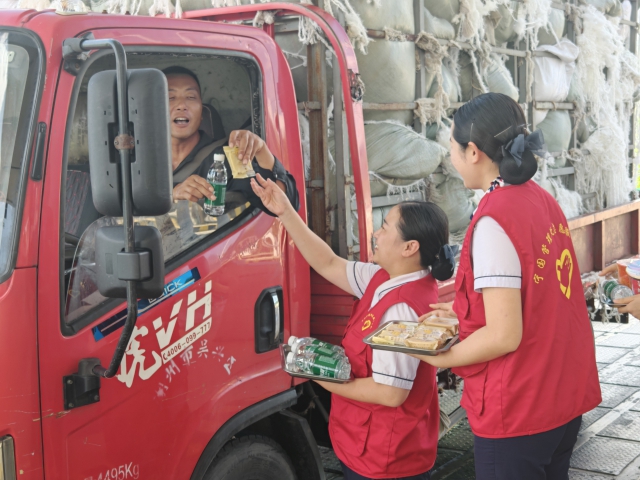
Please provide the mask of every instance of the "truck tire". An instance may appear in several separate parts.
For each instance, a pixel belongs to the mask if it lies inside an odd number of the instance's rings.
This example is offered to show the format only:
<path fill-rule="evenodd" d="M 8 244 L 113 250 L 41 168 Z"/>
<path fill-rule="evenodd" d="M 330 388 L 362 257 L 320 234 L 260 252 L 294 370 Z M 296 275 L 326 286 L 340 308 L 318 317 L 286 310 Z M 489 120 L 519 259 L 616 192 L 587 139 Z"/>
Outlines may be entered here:
<path fill-rule="evenodd" d="M 227 443 L 217 456 L 206 473 L 204 480 L 297 480 L 295 470 L 289 457 L 279 444 L 267 437 L 256 435 L 249 435 L 233 439 Z"/>

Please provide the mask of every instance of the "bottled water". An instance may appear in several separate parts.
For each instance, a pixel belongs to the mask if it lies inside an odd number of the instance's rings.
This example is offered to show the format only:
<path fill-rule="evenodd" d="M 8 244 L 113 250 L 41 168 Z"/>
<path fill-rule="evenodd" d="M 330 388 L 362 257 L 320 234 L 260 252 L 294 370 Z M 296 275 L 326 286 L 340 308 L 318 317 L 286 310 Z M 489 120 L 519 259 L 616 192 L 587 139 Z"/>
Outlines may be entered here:
<path fill-rule="evenodd" d="M 207 176 L 207 180 L 214 189 L 215 201 L 205 197 L 204 206 L 204 211 L 207 215 L 216 216 L 223 215 L 225 210 L 225 200 L 227 181 L 227 172 L 224 164 L 225 156 L 222 154 L 214 154 L 214 162 L 209 171 Z"/>
<path fill-rule="evenodd" d="M 299 338 L 294 336 L 291 336 L 288 341 L 288 345 L 291 346 L 291 350 L 296 353 L 301 353 L 305 352 L 314 353 L 327 356 L 335 356 L 337 355 L 344 356 L 344 350 L 342 347 L 330 344 L 311 337 L 303 337 Z"/>
<path fill-rule="evenodd" d="M 289 369 L 295 372 L 302 372 L 318 376 L 347 380 L 351 377 L 351 367 L 346 357 L 341 356 L 335 357 L 306 352 L 299 354 L 290 351 L 287 356 L 286 362 Z"/>

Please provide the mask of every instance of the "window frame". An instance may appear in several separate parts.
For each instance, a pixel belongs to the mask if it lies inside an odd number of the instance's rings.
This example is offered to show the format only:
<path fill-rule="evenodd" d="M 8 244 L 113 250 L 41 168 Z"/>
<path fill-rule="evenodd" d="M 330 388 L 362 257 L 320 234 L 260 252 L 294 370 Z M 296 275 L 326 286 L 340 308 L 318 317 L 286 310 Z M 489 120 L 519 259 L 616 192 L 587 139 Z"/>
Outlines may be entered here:
<path fill-rule="evenodd" d="M 22 36 L 27 38 L 22 43 L 14 41 L 13 43 L 24 48 L 28 40 L 33 43 L 27 47 L 36 50 L 38 59 L 29 59 L 29 65 L 37 66 L 37 71 L 29 71 L 27 75 L 24 97 L 17 131 L 16 146 L 13 153 L 12 164 L 17 155 L 22 157 L 16 197 L 14 221 L 11 227 L 9 247 L 10 251 L 4 270 L 0 270 L 0 284 L 9 279 L 12 275 L 17 262 L 26 192 L 29 167 L 31 163 L 31 158 L 34 152 L 33 146 L 39 113 L 44 89 L 46 66 L 46 58 L 44 45 L 39 37 L 35 32 L 22 28 L 3 26 L 0 29 L 0 33 L 9 32 L 8 44 L 11 45 L 12 36 Z M 30 104 L 28 98 L 33 93 L 33 99 Z"/>
<path fill-rule="evenodd" d="M 119 305 L 124 303 L 124 299 L 107 299 L 71 323 L 66 322 L 65 312 L 66 308 L 64 254 L 64 230 L 65 208 L 68 162 L 68 152 L 76 107 L 84 78 L 93 63 L 106 56 L 113 56 L 113 52 L 108 50 L 100 50 L 93 53 L 81 66 L 73 85 L 65 129 L 61 186 L 60 195 L 59 287 L 60 301 L 60 323 L 61 333 L 66 337 L 74 336 Z M 125 54 L 142 54 L 163 56 L 174 54 L 178 64 L 180 58 L 189 55 L 205 55 L 235 61 L 242 64 L 246 69 L 249 77 L 251 94 L 251 115 L 253 132 L 265 140 L 263 73 L 256 58 L 247 53 L 211 48 L 161 46 L 125 46 Z M 235 219 L 178 254 L 165 264 L 165 277 L 169 274 L 225 237 L 244 226 L 262 211 L 255 206 L 242 211 Z"/>

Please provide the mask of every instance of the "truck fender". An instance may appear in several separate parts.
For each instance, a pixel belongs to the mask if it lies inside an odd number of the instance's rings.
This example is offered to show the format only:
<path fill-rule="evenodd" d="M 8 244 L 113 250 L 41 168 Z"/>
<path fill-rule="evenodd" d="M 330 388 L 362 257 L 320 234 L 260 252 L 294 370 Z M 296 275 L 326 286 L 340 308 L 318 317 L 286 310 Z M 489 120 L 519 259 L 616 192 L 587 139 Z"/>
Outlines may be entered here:
<path fill-rule="evenodd" d="M 191 476 L 191 480 L 202 480 L 207 470 L 216 456 L 224 445 L 235 435 L 248 427 L 261 420 L 289 408 L 297 403 L 298 393 L 294 388 L 287 390 L 253 405 L 238 413 L 232 417 L 219 429 L 206 446 L 201 455 Z"/>

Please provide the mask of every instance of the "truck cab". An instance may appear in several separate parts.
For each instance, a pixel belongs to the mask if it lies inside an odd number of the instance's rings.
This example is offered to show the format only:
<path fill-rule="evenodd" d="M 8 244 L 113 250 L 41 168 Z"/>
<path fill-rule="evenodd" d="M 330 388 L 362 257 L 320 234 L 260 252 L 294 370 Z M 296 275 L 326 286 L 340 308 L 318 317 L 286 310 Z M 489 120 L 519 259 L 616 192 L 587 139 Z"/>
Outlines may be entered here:
<path fill-rule="evenodd" d="M 0 92 L 3 108 L 0 178 L 1 235 L 0 256 L 0 370 L 4 385 L 0 397 L 1 477 L 28 479 L 61 478 L 95 480 L 139 478 L 210 479 L 248 478 L 249 469 L 265 461 L 272 478 L 325 478 L 308 422 L 289 408 L 299 403 L 303 388 L 281 369 L 279 345 L 290 335 L 305 336 L 310 334 L 311 296 L 310 270 L 278 221 L 242 198 L 230 198 L 222 217 L 206 217 L 198 204 L 177 201 L 165 216 L 136 216 L 135 225 L 155 226 L 161 234 L 164 265 L 164 289 L 158 298 L 137 300 L 138 316 L 115 378 L 97 380 L 78 364 L 83 358 L 110 364 L 128 312 L 122 299 L 105 298 L 97 289 L 96 234 L 100 227 L 122 225 L 122 218 L 102 215 L 94 207 L 88 146 L 91 131 L 87 126 L 88 85 L 93 75 L 117 68 L 111 50 L 94 50 L 80 54 L 64 49 L 66 39 L 112 39 L 124 46 L 129 70 L 181 66 L 196 72 L 201 82 L 204 114 L 202 129 L 214 138 L 222 138 L 233 130 L 245 127 L 263 138 L 304 192 L 305 174 L 293 83 L 288 64 L 269 30 L 207 19 L 188 20 L 95 14 L 69 15 L 48 11 L 1 11 L 0 22 Z M 366 160 L 360 108 L 352 99 L 348 76 L 357 74 L 354 54 L 340 25 L 315 7 L 278 5 L 315 18 L 338 48 L 344 79 L 345 104 L 363 238 L 371 235 L 371 218 L 366 212 L 368 190 Z M 255 7 L 242 7 L 235 13 L 246 19 L 255 15 Z M 307 218 L 305 195 L 301 195 L 300 216 Z M 359 256 L 365 261 L 370 253 L 365 246 Z"/>

